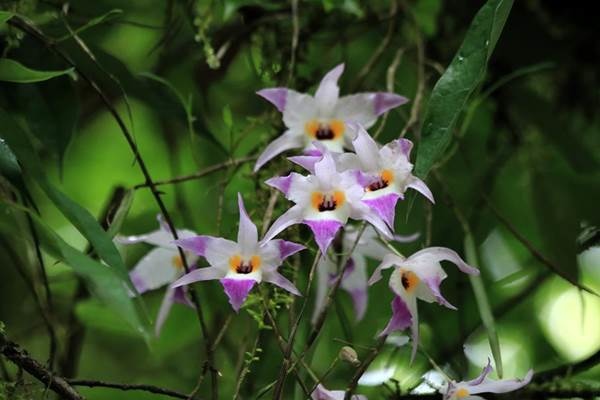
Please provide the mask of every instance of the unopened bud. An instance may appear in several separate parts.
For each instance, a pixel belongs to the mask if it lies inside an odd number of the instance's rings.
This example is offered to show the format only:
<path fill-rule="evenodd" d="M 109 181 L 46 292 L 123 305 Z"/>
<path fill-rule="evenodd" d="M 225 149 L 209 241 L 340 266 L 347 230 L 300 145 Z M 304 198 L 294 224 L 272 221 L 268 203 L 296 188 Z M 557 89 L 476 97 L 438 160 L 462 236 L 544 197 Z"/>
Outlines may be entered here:
<path fill-rule="evenodd" d="M 352 347 L 348 346 L 345 346 L 341 348 L 341 349 L 338 356 L 341 360 L 349 363 L 354 366 L 356 366 L 360 364 L 360 359 L 359 361 L 357 353 Z"/>

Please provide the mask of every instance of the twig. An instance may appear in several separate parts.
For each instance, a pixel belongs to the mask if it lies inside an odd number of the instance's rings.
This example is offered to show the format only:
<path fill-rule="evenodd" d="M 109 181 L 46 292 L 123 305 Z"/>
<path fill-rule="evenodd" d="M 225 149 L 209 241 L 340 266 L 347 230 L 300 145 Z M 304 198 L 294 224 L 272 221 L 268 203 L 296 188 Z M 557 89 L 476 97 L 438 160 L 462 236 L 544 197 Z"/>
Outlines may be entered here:
<path fill-rule="evenodd" d="M 49 388 L 51 390 L 59 395 L 62 399 L 73 400 L 84 400 L 84 397 L 79 394 L 66 380 L 61 377 L 55 375 L 36 360 L 30 357 L 28 353 L 17 344 L 8 340 L 4 333 L 0 332 L 0 345 L 1 353 L 9 360 L 20 368 L 26 371 Z"/>
<path fill-rule="evenodd" d="M 560 268 L 547 258 L 539 251 L 513 226 L 511 222 L 506 219 L 493 204 L 487 195 L 483 194 L 483 197 L 487 205 L 496 217 L 512 234 L 519 242 L 524 245 L 534 258 L 535 258 L 548 268 L 554 273 L 575 286 L 587 292 L 596 296 L 600 296 L 596 292 L 577 282 L 560 270 Z"/>
<path fill-rule="evenodd" d="M 152 183 L 154 187 L 159 186 L 178 183 L 201 178 L 206 176 L 214 172 L 233 166 L 256 160 L 258 156 L 250 156 L 237 159 L 231 159 L 221 163 L 210 166 L 192 174 L 175 177 L 167 180 L 155 181 Z M 133 187 L 135 190 L 142 188 L 150 187 L 150 183 L 147 182 L 138 184 Z"/>
<path fill-rule="evenodd" d="M 175 240 L 179 239 L 177 232 L 169 213 L 160 195 L 160 193 L 155 186 L 148 169 L 129 130 L 121 117 L 106 95 L 92 78 L 88 77 L 86 73 L 58 48 L 55 43 L 36 27 L 28 22 L 19 17 L 13 16 L 8 23 L 36 38 L 52 51 L 60 57 L 68 64 L 75 69 L 80 76 L 85 80 L 101 99 L 107 109 L 116 121 L 134 156 L 144 176 L 146 185 L 149 187 L 156 202 Z M 200 302 L 193 286 L 189 293 L 197 315 L 205 342 L 206 355 L 209 368 L 211 372 L 212 379 L 211 379 L 213 399 L 218 399 L 218 392 L 217 371 L 214 367 L 214 359 L 209 336 Z M 190 269 L 183 250 L 179 246 L 177 247 L 185 272 L 188 273 Z"/>
<path fill-rule="evenodd" d="M 295 69 L 297 51 L 299 40 L 299 32 L 300 34 L 298 11 L 298 4 L 299 0 L 291 0 L 292 26 L 292 34 L 291 49 L 290 62 L 287 81 L 289 85 L 292 80 Z"/>
<path fill-rule="evenodd" d="M 419 119 L 420 109 L 424 92 L 425 86 L 424 61 L 424 47 L 421 35 L 416 27 L 416 33 L 417 65 L 417 88 L 414 100 L 413 101 L 410 113 L 409 119 L 400 133 L 400 137 L 404 137 L 409 129 L 417 123 Z M 415 135 L 417 138 L 421 135 L 418 129 Z M 415 22 L 415 27 L 417 26 Z"/>
<path fill-rule="evenodd" d="M 353 92 L 360 87 L 368 74 L 379 60 L 389 45 L 396 29 L 396 17 L 398 9 L 397 0 L 392 0 L 390 3 L 390 10 L 388 15 L 389 21 L 387 32 L 385 36 L 373 53 L 367 62 L 359 72 L 355 78 L 353 84 Z"/>
<path fill-rule="evenodd" d="M 364 359 L 358 367 L 349 384 L 346 391 L 344 399 L 346 400 L 350 400 L 353 392 L 355 390 L 359 380 L 366 370 L 376 357 L 379 353 L 384 345 L 388 335 L 381 335 L 377 341 L 375 346 Z"/>
<path fill-rule="evenodd" d="M 388 68 L 386 74 L 386 90 L 389 92 L 395 92 L 395 77 L 397 69 L 402 59 L 405 49 L 400 47 L 396 52 L 394 58 Z M 382 132 L 387 122 L 389 112 L 385 112 L 382 118 L 382 120 L 373 136 L 375 140 Z"/>
<path fill-rule="evenodd" d="M 536 374 L 534 380 L 537 382 L 541 382 L 550 380 L 556 377 L 560 377 L 566 375 L 571 375 L 583 372 L 593 367 L 594 367 L 600 363 L 600 350 L 585 359 L 573 364 L 569 364 L 565 365 L 549 370 Z"/>
<path fill-rule="evenodd" d="M 95 380 L 84 380 L 74 379 L 72 380 L 68 380 L 68 383 L 73 386 L 98 387 L 102 387 L 116 389 L 124 391 L 141 391 L 168 396 L 174 398 L 187 399 L 187 395 L 171 390 L 151 385 L 143 384 L 124 384 L 107 382 Z"/>

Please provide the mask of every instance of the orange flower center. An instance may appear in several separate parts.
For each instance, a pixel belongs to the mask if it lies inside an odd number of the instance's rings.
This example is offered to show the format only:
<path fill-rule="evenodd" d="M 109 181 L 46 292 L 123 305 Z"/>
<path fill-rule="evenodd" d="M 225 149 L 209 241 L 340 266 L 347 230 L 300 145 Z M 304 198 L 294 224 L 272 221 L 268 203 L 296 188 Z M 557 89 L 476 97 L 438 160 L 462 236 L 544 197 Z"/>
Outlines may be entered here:
<path fill-rule="evenodd" d="M 410 271 L 402 271 L 401 276 L 401 283 L 406 292 L 410 293 L 415 290 L 420 280 L 416 274 L 414 272 Z"/>
<path fill-rule="evenodd" d="M 394 177 L 394 175 L 392 171 L 388 170 L 382 170 L 378 179 L 374 182 L 369 185 L 366 189 L 366 191 L 374 191 L 382 189 L 388 186 L 393 181 Z"/>
<path fill-rule="evenodd" d="M 258 270 L 261 264 L 261 260 L 260 256 L 256 255 L 251 256 L 249 260 L 248 259 L 244 259 L 239 255 L 233 255 L 229 260 L 230 269 L 235 272 L 241 274 L 249 274 Z"/>
<path fill-rule="evenodd" d="M 460 388 L 456 391 L 455 396 L 457 398 L 463 398 L 469 396 L 469 394 L 470 394 L 468 390 L 464 388 Z"/>
<path fill-rule="evenodd" d="M 323 122 L 316 120 L 311 120 L 305 124 L 305 130 L 306 134 L 315 139 L 320 140 L 335 140 L 341 138 L 345 130 L 345 126 L 342 120 L 333 119 L 327 122 Z"/>
<path fill-rule="evenodd" d="M 311 199 L 312 206 L 320 212 L 328 211 L 332 211 L 340 207 L 344 204 L 345 200 L 345 196 L 344 192 L 340 191 L 335 191 L 331 194 L 326 194 L 319 192 L 313 192 Z"/>
<path fill-rule="evenodd" d="M 171 262 L 172 266 L 177 269 L 183 269 L 184 263 L 183 265 L 183 261 L 180 255 L 176 255 L 172 257 Z"/>

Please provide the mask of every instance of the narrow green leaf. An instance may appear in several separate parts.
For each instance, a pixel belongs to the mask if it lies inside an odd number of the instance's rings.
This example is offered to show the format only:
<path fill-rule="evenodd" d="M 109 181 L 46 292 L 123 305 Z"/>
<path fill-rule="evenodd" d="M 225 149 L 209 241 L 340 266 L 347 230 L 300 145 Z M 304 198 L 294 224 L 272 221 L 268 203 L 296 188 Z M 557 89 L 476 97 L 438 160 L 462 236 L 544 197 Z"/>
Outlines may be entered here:
<path fill-rule="evenodd" d="M 127 270 L 116 247 L 109 236 L 90 213 L 59 190 L 46 178 L 41 165 L 29 140 L 27 135 L 4 110 L 0 109 L 0 136 L 4 138 L 28 174 L 32 176 L 54 204 L 63 214 L 81 233 L 90 243 L 100 258 L 116 270 L 123 280 L 133 287 L 129 279 Z"/>
<path fill-rule="evenodd" d="M 123 10 L 119 9 L 113 9 L 104 14 L 103 14 L 88 21 L 88 22 L 74 30 L 73 29 L 73 33 L 64 36 L 58 39 L 57 42 L 61 42 L 81 33 L 97 25 L 110 21 L 123 14 Z"/>
<path fill-rule="evenodd" d="M 34 222 L 40 236 L 40 240 L 43 250 L 53 257 L 70 266 L 76 274 L 84 280 L 91 294 L 102 301 L 118 315 L 122 317 L 127 323 L 147 340 L 150 336 L 149 323 L 140 317 L 135 301 L 124 282 L 115 269 L 107 266 L 95 260 L 69 245 L 32 211 L 16 204 L 3 201 L 1 207 L 3 212 L 27 212 Z"/>
<path fill-rule="evenodd" d="M 18 62 L 14 60 L 6 58 L 0 58 L 0 81 L 3 81 L 19 83 L 29 83 L 45 81 L 63 75 L 72 73 L 73 68 L 66 69 L 66 70 L 52 71 L 46 71 L 34 70 L 24 66 Z"/>
<path fill-rule="evenodd" d="M 492 309 L 491 309 L 482 279 L 480 275 L 469 275 L 469 279 L 473 290 L 481 319 L 487 333 L 490 346 L 494 360 L 497 374 L 500 379 L 503 375 L 503 370 L 500 346 L 499 340 Z M 466 256 L 466 260 L 468 264 L 474 267 L 478 267 L 479 265 L 475 244 L 471 233 L 465 236 L 464 244 Z"/>
<path fill-rule="evenodd" d="M 464 40 L 455 57 L 434 87 L 429 102 L 423 121 L 422 135 L 418 150 L 415 170 L 417 175 L 424 178 L 435 163 L 443 154 L 452 139 L 452 131 L 460 114 L 471 94 L 484 78 L 488 60 L 494 48 L 512 6 L 513 0 L 488 0 L 474 18 L 467 32 Z"/>
<path fill-rule="evenodd" d="M 132 188 L 126 191 L 117 207 L 112 216 L 109 227 L 106 233 L 112 238 L 119 232 L 126 217 L 133 203 L 134 196 L 135 192 Z"/>

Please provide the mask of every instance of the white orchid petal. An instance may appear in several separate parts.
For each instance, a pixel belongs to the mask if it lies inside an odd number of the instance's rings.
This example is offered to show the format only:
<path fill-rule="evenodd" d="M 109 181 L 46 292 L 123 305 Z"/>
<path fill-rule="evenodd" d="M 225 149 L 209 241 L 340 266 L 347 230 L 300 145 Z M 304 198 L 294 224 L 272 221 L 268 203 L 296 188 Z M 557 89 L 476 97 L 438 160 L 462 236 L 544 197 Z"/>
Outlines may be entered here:
<path fill-rule="evenodd" d="M 226 265 L 225 268 L 214 266 L 209 267 L 205 267 L 196 269 L 190 272 L 179 279 L 172 284 L 171 285 L 172 288 L 176 288 L 181 286 L 188 285 L 192 283 L 200 281 L 220 279 L 226 276 L 227 272 Z"/>
<path fill-rule="evenodd" d="M 255 164 L 254 168 L 254 172 L 256 172 L 265 164 L 278 155 L 288 150 L 296 148 L 300 148 L 304 146 L 304 139 L 300 133 L 290 130 L 288 130 L 269 144 L 260 155 Z"/>
<path fill-rule="evenodd" d="M 258 241 L 258 233 L 256 225 L 252 221 L 246 211 L 241 194 L 238 193 L 239 220 L 238 237 L 238 244 L 240 245 L 241 249 L 244 254 L 249 254 L 257 247 Z"/>

